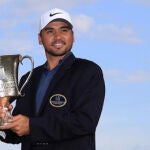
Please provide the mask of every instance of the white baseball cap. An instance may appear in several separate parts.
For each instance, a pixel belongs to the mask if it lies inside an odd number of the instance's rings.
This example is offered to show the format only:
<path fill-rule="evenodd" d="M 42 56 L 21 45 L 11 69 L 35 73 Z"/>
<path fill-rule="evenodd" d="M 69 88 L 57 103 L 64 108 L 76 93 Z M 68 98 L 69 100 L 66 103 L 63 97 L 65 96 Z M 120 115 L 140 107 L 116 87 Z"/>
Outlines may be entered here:
<path fill-rule="evenodd" d="M 51 10 L 50 10 L 42 15 L 40 19 L 39 28 L 39 34 L 43 28 L 50 22 L 57 20 L 60 20 L 66 22 L 71 28 L 73 27 L 71 18 L 69 14 L 70 13 L 68 13 L 65 11 L 61 9 L 55 8 Z"/>

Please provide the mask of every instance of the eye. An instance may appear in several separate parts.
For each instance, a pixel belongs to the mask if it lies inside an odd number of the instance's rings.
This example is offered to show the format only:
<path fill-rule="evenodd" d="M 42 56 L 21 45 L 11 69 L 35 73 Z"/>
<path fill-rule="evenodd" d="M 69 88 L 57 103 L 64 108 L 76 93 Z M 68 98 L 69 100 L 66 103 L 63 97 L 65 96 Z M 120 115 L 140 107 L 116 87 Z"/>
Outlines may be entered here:
<path fill-rule="evenodd" d="M 55 31 L 51 28 L 47 28 L 45 29 L 46 33 L 53 33 Z"/>
<path fill-rule="evenodd" d="M 67 27 L 62 27 L 61 30 L 63 32 L 68 32 L 70 29 Z"/>
<path fill-rule="evenodd" d="M 51 29 L 49 29 L 45 32 L 49 33 L 53 33 L 53 30 Z"/>

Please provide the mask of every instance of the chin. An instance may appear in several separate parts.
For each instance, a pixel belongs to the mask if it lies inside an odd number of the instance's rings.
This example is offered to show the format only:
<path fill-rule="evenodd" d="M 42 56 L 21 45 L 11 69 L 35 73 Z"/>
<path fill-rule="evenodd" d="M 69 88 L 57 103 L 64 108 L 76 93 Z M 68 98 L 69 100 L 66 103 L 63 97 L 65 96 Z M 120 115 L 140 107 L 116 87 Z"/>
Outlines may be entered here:
<path fill-rule="evenodd" d="M 47 53 L 53 56 L 57 56 L 56 57 L 60 56 L 64 56 L 68 51 L 60 52 L 55 52 L 47 51 Z"/>

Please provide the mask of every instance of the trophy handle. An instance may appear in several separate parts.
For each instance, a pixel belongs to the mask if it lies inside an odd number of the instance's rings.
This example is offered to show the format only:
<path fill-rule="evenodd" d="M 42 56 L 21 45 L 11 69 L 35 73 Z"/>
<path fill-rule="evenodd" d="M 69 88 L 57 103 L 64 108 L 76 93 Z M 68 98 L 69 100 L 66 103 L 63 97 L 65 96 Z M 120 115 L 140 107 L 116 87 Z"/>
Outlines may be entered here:
<path fill-rule="evenodd" d="M 34 62 L 32 58 L 33 57 L 31 57 L 27 55 L 26 55 L 22 57 L 21 55 L 20 59 L 21 65 L 24 58 L 25 59 L 29 59 L 31 62 L 31 69 L 29 74 L 26 80 L 20 89 L 20 93 L 22 97 L 23 95 L 22 96 L 21 92 L 25 86 L 28 82 L 31 77 L 34 67 Z"/>

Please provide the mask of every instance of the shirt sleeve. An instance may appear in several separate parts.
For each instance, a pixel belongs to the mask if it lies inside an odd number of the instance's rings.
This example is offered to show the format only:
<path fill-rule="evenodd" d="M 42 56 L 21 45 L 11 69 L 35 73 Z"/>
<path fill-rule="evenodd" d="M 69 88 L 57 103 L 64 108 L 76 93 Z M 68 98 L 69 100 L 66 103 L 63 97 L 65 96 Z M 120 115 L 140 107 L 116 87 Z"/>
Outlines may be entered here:
<path fill-rule="evenodd" d="M 14 133 L 10 130 L 6 130 L 4 131 L 0 131 L 0 140 L 5 143 L 18 144 L 20 143 L 20 139 L 22 138 L 20 138 Z"/>

